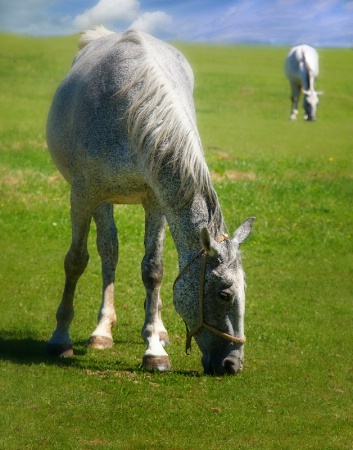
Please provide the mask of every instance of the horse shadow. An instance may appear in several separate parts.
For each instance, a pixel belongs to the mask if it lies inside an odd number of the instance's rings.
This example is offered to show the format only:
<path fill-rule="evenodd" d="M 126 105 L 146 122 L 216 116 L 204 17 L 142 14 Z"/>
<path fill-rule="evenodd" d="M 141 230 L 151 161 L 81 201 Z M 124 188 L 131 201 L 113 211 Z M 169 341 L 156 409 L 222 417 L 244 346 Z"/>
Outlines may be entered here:
<path fill-rule="evenodd" d="M 47 345 L 46 341 L 43 341 L 30 336 L 26 337 L 17 337 L 11 332 L 0 332 L 0 360 L 4 360 L 9 361 L 15 364 L 24 365 L 35 365 L 44 363 L 49 365 L 68 366 L 72 366 L 77 365 L 77 359 L 75 356 L 81 356 L 85 354 L 85 352 L 81 350 L 76 351 L 74 356 L 71 358 L 55 358 L 49 355 L 47 351 Z"/>
<path fill-rule="evenodd" d="M 89 351 L 87 348 L 87 341 L 75 341 L 75 348 L 73 356 L 63 358 L 51 356 L 47 351 L 47 342 L 30 336 L 19 337 L 10 332 L 0 331 L 0 361 L 8 361 L 14 364 L 23 365 L 38 365 L 43 364 L 61 367 L 69 367 L 80 370 L 85 369 L 101 371 L 104 363 L 97 363 L 95 359 L 89 358 Z M 146 373 L 146 371 L 139 363 L 135 367 L 123 364 L 117 360 L 115 370 L 123 372 Z M 203 375 L 195 370 L 177 370 L 173 369 L 171 372 L 179 375 L 194 378 Z M 107 366 L 107 370 L 112 368 Z M 82 357 L 87 356 L 87 359 Z"/>

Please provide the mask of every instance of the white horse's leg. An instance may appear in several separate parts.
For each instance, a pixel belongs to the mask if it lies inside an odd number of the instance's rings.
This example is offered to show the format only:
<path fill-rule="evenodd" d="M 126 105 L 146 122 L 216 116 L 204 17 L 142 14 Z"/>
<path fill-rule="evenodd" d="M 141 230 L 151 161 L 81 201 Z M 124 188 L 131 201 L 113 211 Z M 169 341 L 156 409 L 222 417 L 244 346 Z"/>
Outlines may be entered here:
<path fill-rule="evenodd" d="M 103 286 L 102 291 L 102 301 L 98 317 L 98 326 L 92 334 L 89 343 L 89 347 L 102 349 L 112 347 L 113 340 L 111 331 L 116 322 L 116 315 L 114 305 L 114 289 L 115 271 L 118 259 L 118 249 L 117 230 L 115 226 L 113 214 L 113 204 L 102 204 L 96 208 L 93 215 L 97 228 L 97 246 L 102 262 L 102 280 Z"/>
<path fill-rule="evenodd" d="M 146 290 L 145 311 L 145 320 L 141 334 L 146 344 L 146 350 L 143 359 L 143 366 L 149 370 L 168 370 L 171 368 L 168 355 L 162 346 L 169 343 L 169 338 L 161 317 L 162 301 L 160 295 L 160 290 L 163 274 L 163 262 L 162 257 L 165 233 L 166 220 L 159 207 L 155 204 L 144 205 L 145 211 L 145 255 L 142 262 L 142 278 Z"/>
<path fill-rule="evenodd" d="M 89 255 L 87 249 L 87 240 L 91 218 L 91 212 L 83 206 L 85 202 L 81 197 L 78 201 L 71 191 L 71 209 L 72 231 L 72 240 L 71 245 L 65 259 L 64 265 L 66 278 L 62 299 L 56 314 L 57 325 L 55 330 L 47 345 L 48 352 L 56 356 L 69 356 L 73 354 L 72 342 L 69 333 L 69 327 L 74 316 L 74 309 L 73 302 L 76 285 L 78 280 L 83 273 L 87 265 L 89 259 Z"/>
<path fill-rule="evenodd" d="M 296 120 L 298 115 L 298 103 L 300 95 L 300 88 L 296 83 L 292 82 L 291 83 L 291 93 L 292 91 L 291 100 L 292 104 L 291 105 L 291 109 L 290 120 Z"/>

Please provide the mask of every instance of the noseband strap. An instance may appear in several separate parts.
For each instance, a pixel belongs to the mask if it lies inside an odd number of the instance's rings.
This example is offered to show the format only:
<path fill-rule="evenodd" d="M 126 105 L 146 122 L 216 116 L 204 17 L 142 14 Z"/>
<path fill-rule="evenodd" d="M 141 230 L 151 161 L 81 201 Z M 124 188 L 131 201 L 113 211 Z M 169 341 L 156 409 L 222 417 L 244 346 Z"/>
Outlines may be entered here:
<path fill-rule="evenodd" d="M 204 285 L 206 268 L 208 253 L 202 248 L 189 262 L 181 271 L 177 277 L 173 285 L 173 290 L 176 283 L 180 278 L 182 274 L 186 271 L 198 256 L 202 254 L 202 258 L 200 274 L 199 287 L 199 317 L 198 324 L 191 330 L 189 330 L 185 322 L 187 332 L 186 339 L 186 354 L 189 354 L 191 350 L 191 345 L 192 337 L 196 335 L 202 328 L 205 328 L 211 332 L 231 342 L 238 344 L 244 344 L 246 341 L 245 335 L 244 337 L 237 337 L 221 331 L 205 323 L 203 316 L 204 298 Z M 221 242 L 229 238 L 227 234 L 220 236 L 217 240 L 217 242 Z"/>

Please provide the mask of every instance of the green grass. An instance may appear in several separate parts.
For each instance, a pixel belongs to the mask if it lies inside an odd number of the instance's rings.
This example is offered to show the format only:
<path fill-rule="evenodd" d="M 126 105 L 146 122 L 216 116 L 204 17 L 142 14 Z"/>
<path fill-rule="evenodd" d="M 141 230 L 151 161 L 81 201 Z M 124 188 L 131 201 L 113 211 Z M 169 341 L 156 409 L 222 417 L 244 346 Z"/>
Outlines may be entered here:
<path fill-rule="evenodd" d="M 95 247 L 95 230 L 93 226 L 89 242 L 91 261 L 76 294 L 76 316 L 71 329 L 76 351 L 74 358 L 56 361 L 45 357 L 45 342 L 52 333 L 63 284 L 63 259 L 70 241 L 69 190 L 52 163 L 45 146 L 45 122 L 52 95 L 75 55 L 77 37 L 44 39 L 0 35 L 0 109 L 0 345 L 0 449 L 158 449 L 351 449 L 353 440 L 353 351 L 352 347 L 353 211 L 353 87 L 348 69 L 352 50 L 320 50 L 321 74 L 317 87 L 325 92 L 320 102 L 317 123 L 289 122 L 289 88 L 282 69 L 287 49 L 281 48 L 177 44 L 191 62 L 195 73 L 195 100 L 200 134 L 228 226 L 232 232 L 247 216 L 257 216 L 253 234 L 243 246 L 243 262 L 248 281 L 246 327 L 245 371 L 239 377 L 203 377 L 198 348 L 194 344 L 191 356 L 184 356 L 184 325 L 172 307 L 171 288 L 178 269 L 174 245 L 168 232 L 165 251 L 164 318 L 173 342 L 168 351 L 175 371 L 168 374 L 147 374 L 139 368 L 144 346 L 139 336 L 143 320 L 144 291 L 140 279 L 140 264 L 143 254 L 143 208 L 125 205 L 115 210 L 121 246 L 116 288 L 118 323 L 114 333 L 116 345 L 106 352 L 87 351 L 85 344 L 95 325 L 100 299 L 100 264 Z"/>

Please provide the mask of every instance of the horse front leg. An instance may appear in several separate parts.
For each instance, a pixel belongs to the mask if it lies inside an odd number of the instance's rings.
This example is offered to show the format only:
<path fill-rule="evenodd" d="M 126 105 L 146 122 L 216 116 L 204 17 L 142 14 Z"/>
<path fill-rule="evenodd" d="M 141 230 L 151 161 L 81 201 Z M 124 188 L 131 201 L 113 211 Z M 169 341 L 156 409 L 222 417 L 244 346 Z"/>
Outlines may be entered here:
<path fill-rule="evenodd" d="M 114 220 L 113 213 L 113 204 L 102 204 L 95 209 L 93 215 L 97 228 L 97 248 L 101 258 L 102 266 L 102 300 L 100 310 L 98 316 L 98 325 L 92 334 L 88 345 L 92 348 L 103 349 L 112 347 L 113 340 L 111 331 L 116 322 L 116 316 L 114 304 L 114 290 L 115 272 L 118 259 L 118 246 L 117 231 Z"/>
<path fill-rule="evenodd" d="M 145 320 L 141 334 L 146 344 L 146 350 L 143 357 L 143 367 L 149 370 L 157 370 L 162 371 L 171 369 L 169 357 L 164 349 L 164 345 L 169 344 L 169 338 L 161 317 L 162 303 L 160 295 L 160 287 L 162 282 L 163 272 L 163 261 L 162 257 L 165 234 L 166 219 L 159 206 L 154 203 L 152 204 L 144 205 L 145 211 L 145 255 L 142 262 L 142 277 L 146 292 L 145 309 Z"/>
<path fill-rule="evenodd" d="M 290 120 L 296 120 L 298 115 L 298 103 L 300 95 L 300 88 L 296 83 L 292 82 L 291 83 L 291 93 L 292 91 L 291 100 L 291 107 Z"/>
<path fill-rule="evenodd" d="M 64 261 L 65 277 L 65 286 L 61 302 L 57 310 L 56 317 L 57 324 L 54 332 L 47 344 L 47 349 L 50 355 L 64 357 L 73 355 L 73 347 L 69 332 L 69 328 L 74 316 L 74 307 L 73 303 L 75 290 L 78 280 L 83 273 L 88 263 L 89 257 L 87 249 L 87 241 L 91 218 L 91 212 L 83 206 L 86 203 L 80 198 L 76 198 L 71 191 L 71 210 L 72 232 L 72 242 Z"/>

